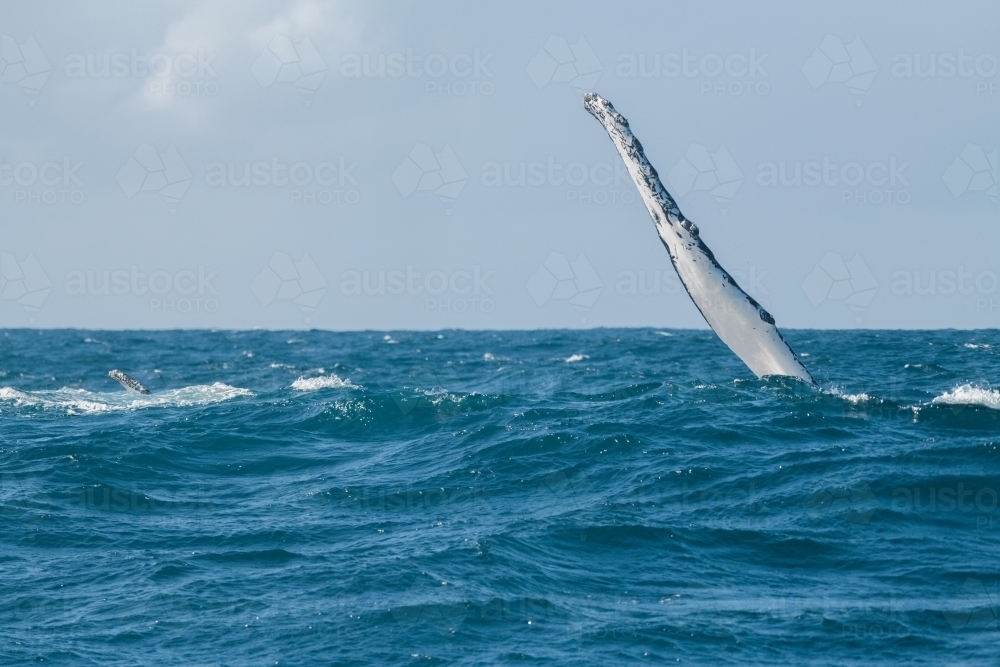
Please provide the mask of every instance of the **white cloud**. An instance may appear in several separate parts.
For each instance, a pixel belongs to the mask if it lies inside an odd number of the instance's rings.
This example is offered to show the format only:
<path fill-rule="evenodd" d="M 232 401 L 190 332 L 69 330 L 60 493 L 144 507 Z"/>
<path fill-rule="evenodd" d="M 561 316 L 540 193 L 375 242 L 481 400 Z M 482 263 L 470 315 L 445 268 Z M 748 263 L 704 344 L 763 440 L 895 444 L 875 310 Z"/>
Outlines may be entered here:
<path fill-rule="evenodd" d="M 180 18 L 170 23 L 165 31 L 162 43 L 151 51 L 172 54 L 205 52 L 209 56 L 214 55 L 213 66 L 228 73 L 217 84 L 228 87 L 226 97 L 235 100 L 231 88 L 247 86 L 254 81 L 249 69 L 255 59 L 277 35 L 286 35 L 297 44 L 309 37 L 321 54 L 332 48 L 339 49 L 355 45 L 360 34 L 360 26 L 364 24 L 358 10 L 345 10 L 341 3 L 319 2 L 315 0 L 300 0 L 277 12 L 271 9 L 271 3 L 249 3 L 232 1 L 199 3 Z M 204 98 L 188 95 L 165 95 L 147 85 L 137 91 L 137 98 L 143 107 L 157 109 L 167 108 L 184 115 L 186 120 L 194 121 L 205 112 Z M 173 73 L 160 82 L 166 86 L 179 84 L 183 79 Z M 248 88 L 247 94 L 259 93 L 259 87 L 255 92 Z"/>

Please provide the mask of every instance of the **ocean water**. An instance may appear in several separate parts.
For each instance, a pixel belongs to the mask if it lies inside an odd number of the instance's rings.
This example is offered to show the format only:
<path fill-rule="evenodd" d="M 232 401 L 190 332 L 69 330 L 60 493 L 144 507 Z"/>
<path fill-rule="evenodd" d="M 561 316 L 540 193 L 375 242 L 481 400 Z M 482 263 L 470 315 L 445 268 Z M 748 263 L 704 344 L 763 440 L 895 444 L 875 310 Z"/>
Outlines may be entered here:
<path fill-rule="evenodd" d="M 780 379 L 757 380 L 709 331 L 606 330 L 520 332 L 128 332 L 8 330 L 0 335 L 0 664 L 191 665 L 476 664 L 610 665 L 635 662 L 727 665 L 998 664 L 997 584 L 1000 573 L 1000 336 L 997 331 L 785 331 L 821 387 Z M 127 393 L 105 375 L 113 367 L 132 374 L 154 391 L 150 397 Z"/>

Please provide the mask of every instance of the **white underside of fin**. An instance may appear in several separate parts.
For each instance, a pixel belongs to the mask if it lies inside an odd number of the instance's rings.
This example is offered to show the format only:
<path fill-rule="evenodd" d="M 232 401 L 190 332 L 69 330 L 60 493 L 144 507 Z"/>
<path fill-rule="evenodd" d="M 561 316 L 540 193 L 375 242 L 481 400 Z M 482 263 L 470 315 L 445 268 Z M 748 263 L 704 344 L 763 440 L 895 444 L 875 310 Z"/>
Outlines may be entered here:
<path fill-rule="evenodd" d="M 814 380 L 782 337 L 769 313 L 740 288 L 732 277 L 721 267 L 700 237 L 697 227 L 683 216 L 674 200 L 661 183 L 657 173 L 645 156 L 641 145 L 632 133 L 626 120 L 607 100 L 593 93 L 584 95 L 584 106 L 606 129 L 635 183 L 680 279 L 692 300 L 710 326 L 727 346 L 759 377 L 770 375 L 792 376 L 810 382 Z"/>

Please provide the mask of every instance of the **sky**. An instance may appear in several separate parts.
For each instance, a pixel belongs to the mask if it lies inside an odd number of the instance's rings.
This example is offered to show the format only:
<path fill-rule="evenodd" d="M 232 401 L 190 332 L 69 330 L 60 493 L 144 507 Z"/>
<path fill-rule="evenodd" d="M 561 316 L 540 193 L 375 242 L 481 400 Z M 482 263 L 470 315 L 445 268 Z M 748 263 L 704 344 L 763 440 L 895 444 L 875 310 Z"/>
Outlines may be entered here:
<path fill-rule="evenodd" d="M 680 285 L 637 193 L 603 128 L 581 107 L 584 92 L 597 91 L 625 115 L 667 187 L 726 270 L 786 328 L 1000 328 L 1000 210 L 997 200 L 1000 87 L 997 3 L 830 3 L 806 9 L 794 2 L 749 6 L 726 2 L 350 3 L 302 1 L 283 2 L 26 3 L 5 6 L 2 17 L 0 163 L 0 327 L 286 329 L 511 329 L 706 325 Z"/>

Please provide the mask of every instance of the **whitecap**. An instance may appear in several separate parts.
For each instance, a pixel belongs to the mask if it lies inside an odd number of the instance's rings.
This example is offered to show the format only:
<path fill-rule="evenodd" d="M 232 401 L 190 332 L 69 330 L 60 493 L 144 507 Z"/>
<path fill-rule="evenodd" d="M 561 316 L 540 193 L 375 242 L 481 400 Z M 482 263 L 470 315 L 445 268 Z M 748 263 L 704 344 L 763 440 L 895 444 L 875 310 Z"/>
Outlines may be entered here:
<path fill-rule="evenodd" d="M 217 382 L 210 385 L 197 385 L 161 391 L 148 395 L 143 395 L 130 392 L 93 392 L 83 389 L 65 387 L 57 390 L 22 391 L 9 387 L 0 387 L 0 401 L 12 403 L 16 407 L 35 407 L 64 411 L 68 414 L 91 414 L 159 407 L 185 407 L 211 404 L 254 395 L 251 391 Z"/>
<path fill-rule="evenodd" d="M 836 387 L 834 387 L 825 393 L 841 398 L 855 405 L 864 402 L 872 400 L 872 396 L 863 392 L 853 394 L 844 392 Z"/>
<path fill-rule="evenodd" d="M 573 363 L 589 359 L 589 355 L 579 354 L 573 354 L 563 360 L 567 363 Z"/>
<path fill-rule="evenodd" d="M 990 349 L 992 346 L 988 344 L 980 344 L 966 343 L 963 347 L 970 349 Z"/>
<path fill-rule="evenodd" d="M 662 331 L 654 331 L 655 334 L 667 337 L 673 337 L 674 335 L 673 333 Z"/>
<path fill-rule="evenodd" d="M 931 402 L 935 404 L 958 405 L 977 405 L 993 409 L 1000 410 L 1000 390 L 979 387 L 969 384 L 965 384 L 934 398 Z"/>
<path fill-rule="evenodd" d="M 304 377 L 300 377 L 292 383 L 291 388 L 300 391 L 306 392 L 329 388 L 359 389 L 360 387 L 354 384 L 348 379 L 343 379 L 335 374 L 327 375 L 308 378 Z"/>

